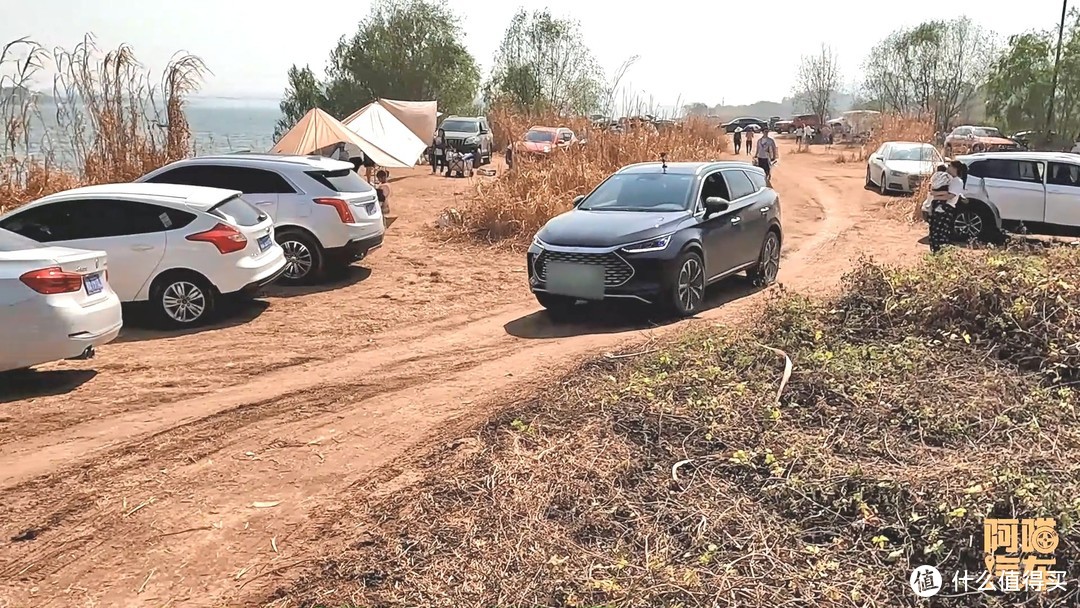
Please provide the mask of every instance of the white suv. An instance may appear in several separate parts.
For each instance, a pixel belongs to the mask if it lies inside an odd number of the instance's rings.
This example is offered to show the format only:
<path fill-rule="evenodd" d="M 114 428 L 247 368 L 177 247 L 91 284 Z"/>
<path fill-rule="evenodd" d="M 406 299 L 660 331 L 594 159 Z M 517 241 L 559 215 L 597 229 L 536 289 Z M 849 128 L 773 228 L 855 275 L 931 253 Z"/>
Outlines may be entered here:
<path fill-rule="evenodd" d="M 969 174 L 964 192 L 968 204 L 958 209 L 954 231 L 959 237 L 993 242 L 1001 240 L 1003 231 L 1062 236 L 1080 236 L 1080 156 L 1068 153 L 1050 152 L 987 152 L 956 157 L 967 166 Z M 924 216 L 930 211 L 924 204 Z"/>
<path fill-rule="evenodd" d="M 318 156 L 304 156 L 240 153 L 236 154 L 196 157 L 175 162 L 139 178 L 138 182 L 172 183 L 216 187 L 242 191 L 245 199 L 273 218 L 276 228 L 276 239 L 285 251 L 287 264 L 281 282 L 293 284 L 308 283 L 319 280 L 331 266 L 343 267 L 363 258 L 372 250 L 383 245 L 384 221 L 374 188 L 357 175 L 350 163 Z"/>
<path fill-rule="evenodd" d="M 274 225 L 267 215 L 240 198 L 238 191 L 167 184 L 107 184 L 74 189 L 44 197 L 0 217 L 0 227 L 35 241 L 55 246 L 106 252 L 108 264 L 107 280 L 122 302 L 150 302 L 162 322 L 173 327 L 190 327 L 210 319 L 220 295 L 253 295 L 261 287 L 277 279 L 285 270 L 285 258 L 281 247 L 274 242 Z"/>

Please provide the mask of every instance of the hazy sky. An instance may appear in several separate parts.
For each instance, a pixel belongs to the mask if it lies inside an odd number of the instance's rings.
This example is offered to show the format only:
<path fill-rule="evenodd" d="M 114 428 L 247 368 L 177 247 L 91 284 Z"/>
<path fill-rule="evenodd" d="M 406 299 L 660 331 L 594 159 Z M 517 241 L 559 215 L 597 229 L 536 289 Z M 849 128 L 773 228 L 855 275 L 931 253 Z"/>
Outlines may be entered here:
<path fill-rule="evenodd" d="M 633 90 L 663 106 L 694 101 L 735 104 L 778 99 L 790 93 L 800 55 L 816 51 L 824 41 L 840 55 L 845 83 L 853 82 L 869 49 L 896 27 L 934 18 L 952 18 L 966 11 L 984 26 L 1004 35 L 1055 26 L 1062 10 L 1059 0 L 1026 0 L 1021 11 L 1014 2 L 970 3 L 921 0 L 880 3 L 846 0 L 808 4 L 791 0 L 736 5 L 712 0 L 678 0 L 668 3 L 641 2 L 636 9 L 633 3 L 569 0 L 484 2 L 448 0 L 447 4 L 463 19 L 467 45 L 486 71 L 514 10 L 548 8 L 554 13 L 580 20 L 586 42 L 609 73 L 633 55 L 641 56 L 626 78 Z M 271 0 L 4 0 L 0 42 L 28 35 L 49 47 L 75 45 L 87 31 L 95 34 L 102 49 L 127 42 L 146 66 L 158 72 L 178 49 L 199 55 L 212 71 L 201 92 L 209 96 L 278 97 L 285 86 L 287 68 L 295 62 L 321 70 L 338 37 L 352 33 L 371 5 L 365 0 L 308 3 Z"/>

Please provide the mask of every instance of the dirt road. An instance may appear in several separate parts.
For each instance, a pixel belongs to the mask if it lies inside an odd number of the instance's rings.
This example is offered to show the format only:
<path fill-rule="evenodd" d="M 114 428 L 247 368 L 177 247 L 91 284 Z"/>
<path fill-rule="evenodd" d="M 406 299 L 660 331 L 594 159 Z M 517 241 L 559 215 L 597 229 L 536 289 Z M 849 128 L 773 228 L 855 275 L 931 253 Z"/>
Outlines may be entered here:
<path fill-rule="evenodd" d="M 589 356 L 655 336 L 671 328 L 618 323 L 549 324 L 525 287 L 523 254 L 437 244 L 427 233 L 437 213 L 468 187 L 464 181 L 434 178 L 417 169 L 395 182 L 394 223 L 385 246 L 338 284 L 307 290 L 275 289 L 262 304 L 248 308 L 227 324 L 179 337 L 127 330 L 120 344 L 108 345 L 93 362 L 58 363 L 0 389 L 0 477 L 5 499 L 0 512 L 0 606 L 201 606 L 253 601 L 294 573 L 334 539 L 322 537 L 328 514 L 341 509 L 350 487 L 391 471 L 408 478 L 409 462 L 503 404 L 542 388 L 545 381 Z M 833 163 L 834 154 L 786 154 L 773 179 L 782 199 L 786 239 L 780 281 L 793 289 L 821 290 L 832 286 L 861 253 L 899 262 L 921 252 L 918 229 L 884 218 L 881 197 L 862 188 L 863 165 Z M 761 306 L 764 295 L 735 279 L 712 289 L 711 307 L 700 319 L 734 322 Z"/>

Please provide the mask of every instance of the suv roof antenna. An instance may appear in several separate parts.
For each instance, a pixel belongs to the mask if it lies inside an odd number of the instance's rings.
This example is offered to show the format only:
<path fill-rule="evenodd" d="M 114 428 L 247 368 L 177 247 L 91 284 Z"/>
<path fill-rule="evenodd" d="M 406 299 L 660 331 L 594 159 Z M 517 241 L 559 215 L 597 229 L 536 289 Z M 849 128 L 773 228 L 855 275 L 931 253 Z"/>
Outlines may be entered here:
<path fill-rule="evenodd" d="M 667 164 L 666 159 L 667 155 L 666 151 L 659 154 L 662 165 L 662 170 L 665 174 L 667 169 Z"/>

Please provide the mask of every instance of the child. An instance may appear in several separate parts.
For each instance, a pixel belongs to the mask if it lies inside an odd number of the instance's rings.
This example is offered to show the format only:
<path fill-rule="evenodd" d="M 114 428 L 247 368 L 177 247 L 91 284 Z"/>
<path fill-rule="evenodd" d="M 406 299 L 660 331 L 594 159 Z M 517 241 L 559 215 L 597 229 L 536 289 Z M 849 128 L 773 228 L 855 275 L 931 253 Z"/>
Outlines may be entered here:
<path fill-rule="evenodd" d="M 951 176 L 947 171 L 947 167 L 943 164 L 939 164 L 936 168 L 930 179 L 930 193 L 928 193 L 927 198 L 923 205 L 924 210 L 931 211 L 933 203 L 933 192 L 948 192 Z"/>
<path fill-rule="evenodd" d="M 381 210 L 384 217 L 390 213 L 390 207 L 388 201 L 390 193 L 390 187 L 388 183 L 388 171 L 381 169 L 376 174 L 376 188 L 377 199 L 380 204 Z"/>
<path fill-rule="evenodd" d="M 754 130 L 749 130 L 744 131 L 745 137 L 745 148 L 747 155 L 751 155 L 753 146 L 753 138 Z"/>

